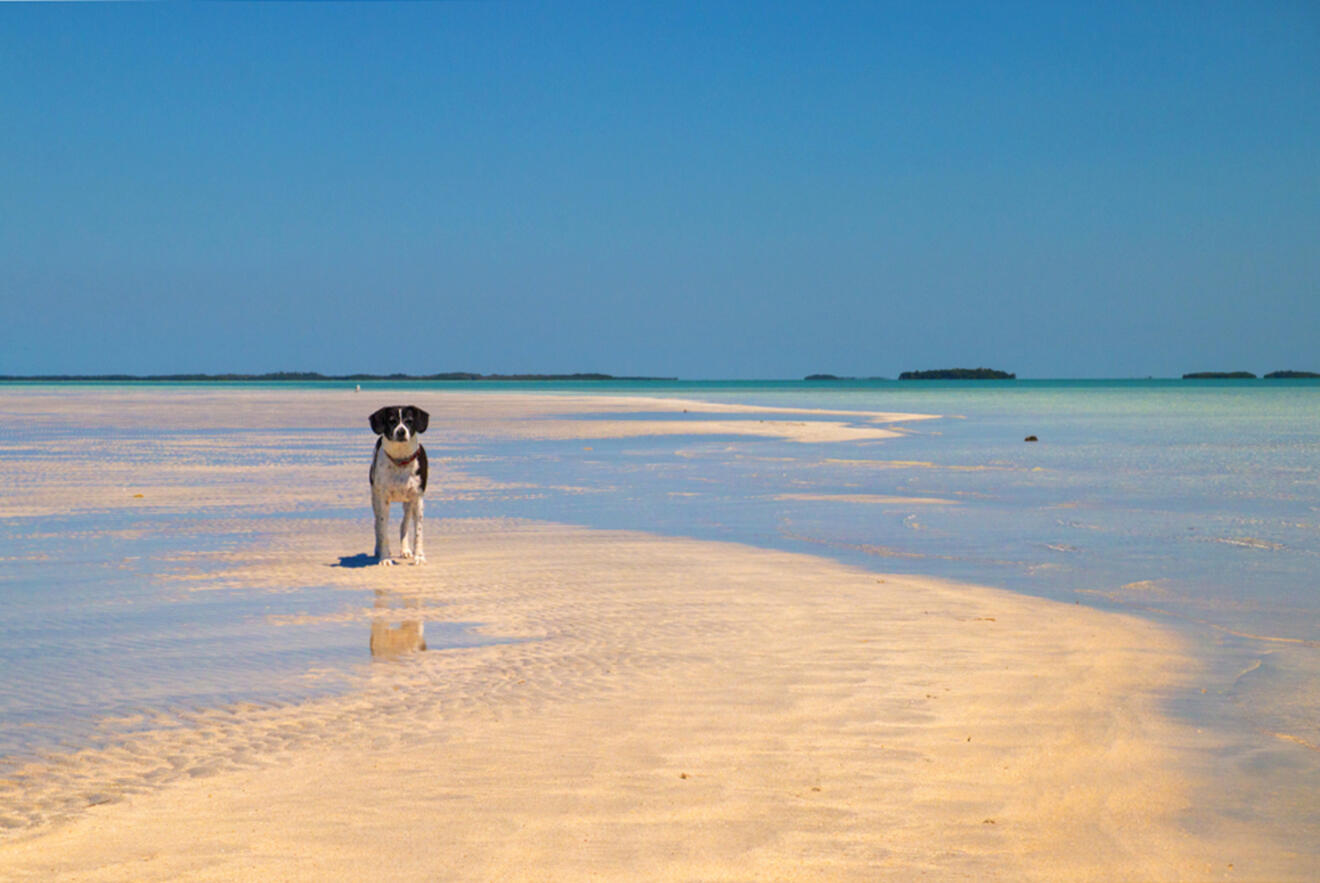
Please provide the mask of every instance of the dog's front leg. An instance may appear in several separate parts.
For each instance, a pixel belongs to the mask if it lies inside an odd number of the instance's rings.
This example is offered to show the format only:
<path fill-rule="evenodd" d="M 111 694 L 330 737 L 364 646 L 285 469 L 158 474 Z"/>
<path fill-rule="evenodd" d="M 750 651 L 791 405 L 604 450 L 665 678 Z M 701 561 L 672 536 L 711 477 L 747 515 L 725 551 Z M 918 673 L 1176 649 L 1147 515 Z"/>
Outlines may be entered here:
<path fill-rule="evenodd" d="M 414 501 L 406 501 L 402 507 L 402 515 L 400 527 L 400 539 L 401 557 L 407 559 L 413 558 L 414 550 L 413 534 L 410 530 L 415 521 Z"/>
<path fill-rule="evenodd" d="M 372 501 L 375 520 L 375 548 L 374 555 L 379 565 L 389 565 L 394 564 L 389 557 L 389 548 L 387 532 L 389 512 L 389 502 L 383 493 L 373 493 Z"/>
<path fill-rule="evenodd" d="M 422 497 L 418 496 L 411 506 L 412 514 L 412 547 L 414 564 L 424 564 L 426 560 L 423 549 L 423 533 L 422 526 L 423 520 L 424 502 Z"/>

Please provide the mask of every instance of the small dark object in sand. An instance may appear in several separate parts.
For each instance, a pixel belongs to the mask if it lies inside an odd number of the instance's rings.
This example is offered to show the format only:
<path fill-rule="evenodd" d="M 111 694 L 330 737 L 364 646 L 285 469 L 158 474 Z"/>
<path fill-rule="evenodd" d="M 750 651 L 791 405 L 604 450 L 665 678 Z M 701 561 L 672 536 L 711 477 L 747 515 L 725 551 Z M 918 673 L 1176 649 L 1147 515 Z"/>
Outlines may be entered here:
<path fill-rule="evenodd" d="M 1038 440 L 1037 436 L 1033 435 L 1029 435 L 1023 440 L 1026 442 L 1037 442 Z"/>

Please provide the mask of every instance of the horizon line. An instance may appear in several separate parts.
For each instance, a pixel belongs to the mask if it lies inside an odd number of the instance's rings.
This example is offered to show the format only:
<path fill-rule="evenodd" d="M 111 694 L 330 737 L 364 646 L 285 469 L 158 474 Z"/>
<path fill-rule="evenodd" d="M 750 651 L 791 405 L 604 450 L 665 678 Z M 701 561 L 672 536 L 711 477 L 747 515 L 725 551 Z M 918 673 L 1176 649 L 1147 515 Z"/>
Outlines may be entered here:
<path fill-rule="evenodd" d="M 0 383 L 27 383 L 98 382 L 102 383 L 275 382 L 291 383 L 333 381 L 462 383 L 467 382 L 579 382 L 600 383 L 623 382 L 680 383 L 808 383 L 814 385 L 841 383 L 932 383 L 931 379 L 880 376 L 811 375 L 794 377 L 698 377 L 615 375 L 602 372 L 518 372 L 508 373 L 440 372 L 432 374 L 410 374 L 402 372 L 334 374 L 306 371 L 254 372 L 190 372 L 147 374 L 112 373 L 26 374 L 0 374 Z M 941 378 L 933 382 L 1010 383 L 1018 381 L 1079 381 L 1218 380 L 1319 379 L 1320 373 L 1287 369 L 1282 369 L 1259 375 L 1244 371 L 1224 372 L 1192 372 L 1182 375 L 1140 375 L 1095 377 L 1073 376 L 1038 376 L 997 379 Z"/>

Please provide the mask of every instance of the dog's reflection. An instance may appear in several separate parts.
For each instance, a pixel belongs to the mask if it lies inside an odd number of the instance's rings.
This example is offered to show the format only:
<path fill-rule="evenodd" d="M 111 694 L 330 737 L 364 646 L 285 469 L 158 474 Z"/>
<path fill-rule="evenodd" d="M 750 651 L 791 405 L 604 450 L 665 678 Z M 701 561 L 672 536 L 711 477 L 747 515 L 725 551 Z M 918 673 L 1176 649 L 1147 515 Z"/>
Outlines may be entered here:
<path fill-rule="evenodd" d="M 421 601 L 416 598 L 403 598 L 395 593 L 378 589 L 375 593 L 374 608 L 377 612 L 371 620 L 370 651 L 373 658 L 394 658 L 428 649 L 422 632 L 424 625 L 418 613 L 408 617 L 408 609 L 419 610 Z M 402 621 L 391 622 L 392 617 L 384 615 L 381 611 L 394 611 Z"/>

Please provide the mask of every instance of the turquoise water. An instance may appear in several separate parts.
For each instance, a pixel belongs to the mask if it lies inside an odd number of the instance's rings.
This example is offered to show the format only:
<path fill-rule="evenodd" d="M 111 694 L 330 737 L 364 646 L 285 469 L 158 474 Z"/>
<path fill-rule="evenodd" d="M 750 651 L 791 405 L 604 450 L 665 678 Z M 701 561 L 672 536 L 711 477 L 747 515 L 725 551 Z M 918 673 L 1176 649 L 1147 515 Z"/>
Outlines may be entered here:
<path fill-rule="evenodd" d="M 597 524 L 620 522 L 670 533 L 702 533 L 779 546 L 805 544 L 856 559 L 870 546 L 871 566 L 935 573 L 1047 596 L 1159 614 L 1209 629 L 1219 641 L 1240 632 L 1260 636 L 1263 649 L 1280 642 L 1316 649 L 1320 636 L 1320 383 L 1186 383 L 1178 381 L 1008 383 L 700 384 L 651 394 L 699 397 L 703 400 L 807 408 L 937 413 L 942 419 L 904 424 L 904 437 L 879 442 L 808 445 L 775 441 L 689 439 L 678 457 L 672 438 L 595 443 L 590 454 L 571 443 L 508 447 L 480 470 L 506 480 L 535 480 L 551 470 L 565 483 L 619 487 L 616 493 L 546 501 L 539 505 Z M 958 501 L 950 506 L 871 506 L 775 499 L 777 495 L 800 492 L 940 497 Z M 896 467 L 887 460 L 929 464 Z M 636 462 L 663 464 L 637 471 Z M 1314 728 L 1306 738 L 1320 744 Z"/>
<path fill-rule="evenodd" d="M 1304 381 L 1021 381 L 1011 382 L 857 382 L 363 383 L 424 404 L 431 390 L 649 395 L 743 404 L 943 415 L 899 425 L 903 436 L 882 441 L 811 444 L 743 437 L 661 436 L 585 441 L 508 441 L 458 445 L 428 434 L 427 451 L 481 477 L 535 487 L 534 491 L 428 505 L 428 517 L 514 516 L 730 541 L 822 555 L 872 569 L 954 578 L 1153 618 L 1184 633 L 1206 667 L 1199 684 L 1166 698 L 1169 710 L 1221 736 L 1212 763 L 1230 791 L 1212 800 L 1278 828 L 1310 856 L 1320 851 L 1320 546 L 1320 383 Z M 259 624 L 270 614 L 324 612 L 343 602 L 310 588 L 295 599 L 231 592 L 187 595 L 158 580 L 172 553 L 168 514 L 117 523 L 122 516 L 92 513 L 75 519 L 9 519 L 0 524 L 0 656 L 9 688 L 0 692 L 0 756 L 46 747 L 95 740 L 97 718 L 244 700 L 294 701 L 316 691 L 296 681 L 302 671 L 360 665 L 367 649 L 361 626 L 263 630 Z M 300 463 L 366 462 L 368 433 L 308 426 Z M 863 495 L 946 499 L 949 505 L 801 499 L 805 496 Z M 1 456 L 30 456 L 22 429 L 8 428 Z M 367 520 L 366 495 L 361 507 L 303 515 Z M 48 536 L 87 537 L 52 558 Z M 38 701 L 51 681 L 61 684 L 60 705 Z M 346 384 L 269 384 L 292 391 Z M 624 419 L 678 419 L 693 416 L 655 413 Z M 160 676 L 126 678 L 147 666 Z M 241 542 L 219 533 L 208 543 Z M 289 457 L 285 447 L 261 456 Z"/>

